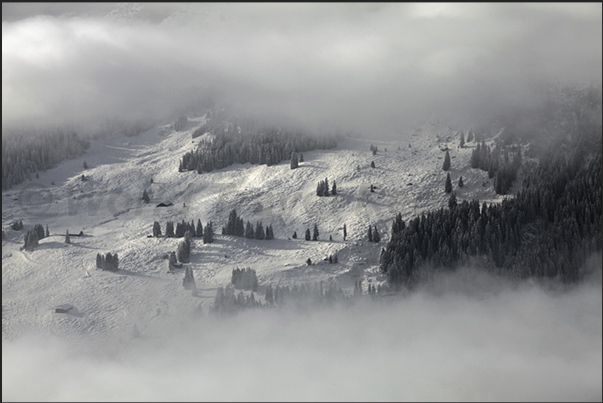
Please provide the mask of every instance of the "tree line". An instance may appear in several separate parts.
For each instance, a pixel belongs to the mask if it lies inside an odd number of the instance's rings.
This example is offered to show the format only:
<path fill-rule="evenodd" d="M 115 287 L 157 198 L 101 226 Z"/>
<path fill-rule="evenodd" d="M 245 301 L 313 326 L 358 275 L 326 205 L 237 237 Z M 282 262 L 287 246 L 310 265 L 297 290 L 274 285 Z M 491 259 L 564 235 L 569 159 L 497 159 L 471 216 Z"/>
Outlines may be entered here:
<path fill-rule="evenodd" d="M 10 135 L 3 134 L 2 139 L 2 189 L 6 190 L 28 179 L 34 174 L 54 167 L 64 160 L 80 156 L 90 147 L 90 141 L 81 138 L 75 133 L 68 134 L 64 131 L 58 130 L 47 133 L 21 133 Z"/>
<path fill-rule="evenodd" d="M 186 153 L 182 156 L 179 166 L 179 172 L 195 170 L 199 173 L 210 172 L 216 169 L 224 168 L 236 163 L 250 163 L 254 165 L 266 164 L 270 166 L 291 158 L 295 161 L 291 165 L 292 169 L 296 168 L 299 162 L 296 158 L 297 153 L 318 149 L 331 149 L 337 146 L 337 140 L 335 135 L 316 136 L 298 128 L 287 128 L 272 126 L 261 126 L 251 119 L 236 119 L 224 120 L 211 118 L 200 130 L 204 133 L 208 132 L 213 135 L 208 138 L 201 139 L 196 149 Z"/>
<path fill-rule="evenodd" d="M 595 133 L 576 144 L 572 152 L 561 154 L 553 148 L 524 179 L 522 188 L 513 199 L 505 199 L 501 204 L 480 205 L 478 201 L 449 202 L 449 207 L 423 214 L 405 224 L 400 213 L 393 221 L 390 240 L 381 253 L 380 270 L 387 275 L 389 283 L 395 286 L 412 286 L 429 270 L 451 270 L 460 264 L 468 264 L 473 258 L 482 257 L 488 267 L 495 268 L 498 272 L 518 277 L 542 277 L 557 278 L 564 282 L 575 282 L 581 278 L 580 269 L 590 253 L 601 250 L 602 190 L 602 170 L 601 137 Z"/>
<path fill-rule="evenodd" d="M 239 217 L 235 209 L 234 209 L 229 213 L 229 217 L 226 225 L 222 229 L 222 235 L 231 235 L 240 237 L 244 237 L 248 239 L 269 240 L 274 239 L 274 235 L 272 225 L 268 225 L 265 229 L 262 221 L 257 220 L 255 227 L 254 227 L 249 220 L 245 225 L 243 218 Z"/>

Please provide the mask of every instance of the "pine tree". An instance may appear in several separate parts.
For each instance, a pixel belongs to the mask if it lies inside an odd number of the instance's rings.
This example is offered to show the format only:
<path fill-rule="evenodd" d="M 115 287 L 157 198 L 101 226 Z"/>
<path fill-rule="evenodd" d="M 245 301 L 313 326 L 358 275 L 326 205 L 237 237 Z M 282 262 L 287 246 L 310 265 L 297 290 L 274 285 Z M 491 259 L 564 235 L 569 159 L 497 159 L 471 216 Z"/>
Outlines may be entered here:
<path fill-rule="evenodd" d="M 66 244 L 70 244 L 71 243 L 70 239 L 70 235 L 68 230 L 66 230 L 65 241 Z"/>
<path fill-rule="evenodd" d="M 245 238 L 249 239 L 253 239 L 255 238 L 255 234 L 253 225 L 249 222 L 251 221 L 247 221 L 245 232 Z"/>
<path fill-rule="evenodd" d="M 165 236 L 168 237 L 174 237 L 174 225 L 172 221 L 168 221 L 166 224 L 166 232 Z"/>
<path fill-rule="evenodd" d="M 161 230 L 160 224 L 158 221 L 154 221 L 153 228 L 153 236 L 155 237 L 159 237 L 162 235 Z"/>
<path fill-rule="evenodd" d="M 337 193 L 336 181 L 334 179 L 332 187 L 331 192 L 332 195 L 336 195 Z"/>
<path fill-rule="evenodd" d="M 447 176 L 445 184 L 445 189 L 446 193 L 448 193 L 452 192 L 452 185 L 450 173 L 447 173 Z"/>
<path fill-rule="evenodd" d="M 343 239 L 345 242 L 347 235 L 347 228 L 345 223 L 344 222 L 343 229 Z"/>
<path fill-rule="evenodd" d="M 446 152 L 442 168 L 444 171 L 448 171 L 450 169 L 451 163 L 449 152 L 450 151 L 446 151 Z"/>
<path fill-rule="evenodd" d="M 310 229 L 306 229 L 305 235 L 305 239 L 306 241 L 310 241 L 311 239 L 311 234 Z"/>
<path fill-rule="evenodd" d="M 369 242 L 373 242 L 373 239 L 372 228 L 369 224 L 368 229 L 368 240 Z"/>
<path fill-rule="evenodd" d="M 451 210 L 455 208 L 457 205 L 457 201 L 456 197 L 455 192 L 451 192 L 448 203 L 448 205 Z"/>
<path fill-rule="evenodd" d="M 142 200 L 146 203 L 148 204 L 150 202 L 150 198 L 146 190 L 146 188 L 143 192 L 142 196 Z"/>
<path fill-rule="evenodd" d="M 291 157 L 290 168 L 293 169 L 297 168 L 299 165 L 299 160 L 297 154 L 298 153 L 292 152 Z"/>
<path fill-rule="evenodd" d="M 213 243 L 214 239 L 213 221 L 209 221 L 206 225 L 204 229 L 203 238 L 203 242 L 204 244 Z"/>
<path fill-rule="evenodd" d="M 481 153 L 480 148 L 480 144 L 478 143 L 476 147 L 472 152 L 470 162 L 471 168 L 479 168 L 480 164 L 480 155 Z"/>
<path fill-rule="evenodd" d="M 375 168 L 375 162 L 373 161 L 371 161 L 371 168 Z"/>
<path fill-rule="evenodd" d="M 49 237 L 50 236 L 49 231 L 48 224 L 46 227 L 45 233 L 45 237 Z"/>
<path fill-rule="evenodd" d="M 178 260 L 182 263 L 189 263 L 190 261 L 190 244 L 188 240 L 183 240 L 179 245 L 177 251 L 177 256 Z"/>
<path fill-rule="evenodd" d="M 195 231 L 195 237 L 200 238 L 204 237 L 203 236 L 203 227 L 200 219 L 198 219 Z"/>
<path fill-rule="evenodd" d="M 373 242 L 377 243 L 380 242 L 380 234 L 378 232 L 376 225 L 374 225 L 373 233 L 372 234 Z"/>
<path fill-rule="evenodd" d="M 300 153 L 299 162 L 304 162 L 304 160 L 303 153 Z"/>
<path fill-rule="evenodd" d="M 463 180 L 461 175 L 458 182 L 458 187 L 462 188 L 464 185 Z"/>
<path fill-rule="evenodd" d="M 175 268 L 182 266 L 180 264 L 179 266 L 176 255 L 174 251 L 171 251 L 168 256 L 168 261 L 169 269 L 171 270 Z"/>
<path fill-rule="evenodd" d="M 464 132 L 461 131 L 460 140 L 460 148 L 464 148 L 465 143 Z"/>
<path fill-rule="evenodd" d="M 272 285 L 271 284 L 267 284 L 269 285 L 266 287 L 265 295 L 265 299 L 268 304 L 271 305 L 274 303 L 274 298 Z"/>
<path fill-rule="evenodd" d="M 265 238 L 265 233 L 264 228 L 261 221 L 257 221 L 256 224 L 254 233 L 255 237 L 255 239 L 262 240 L 266 239 Z"/>
<path fill-rule="evenodd" d="M 309 257 L 306 261 L 306 263 L 308 266 L 312 265 L 312 262 L 310 258 Z"/>
<path fill-rule="evenodd" d="M 25 235 L 24 240 L 24 248 L 25 250 L 33 252 L 35 248 L 39 245 L 38 238 L 38 234 L 36 229 L 35 228 L 31 228 Z"/>
<path fill-rule="evenodd" d="M 319 231 L 317 225 L 318 224 L 314 224 L 312 240 L 315 241 L 317 241 L 319 236 Z"/>
<path fill-rule="evenodd" d="M 292 236 L 293 239 L 297 239 L 297 234 L 295 230 Z"/>

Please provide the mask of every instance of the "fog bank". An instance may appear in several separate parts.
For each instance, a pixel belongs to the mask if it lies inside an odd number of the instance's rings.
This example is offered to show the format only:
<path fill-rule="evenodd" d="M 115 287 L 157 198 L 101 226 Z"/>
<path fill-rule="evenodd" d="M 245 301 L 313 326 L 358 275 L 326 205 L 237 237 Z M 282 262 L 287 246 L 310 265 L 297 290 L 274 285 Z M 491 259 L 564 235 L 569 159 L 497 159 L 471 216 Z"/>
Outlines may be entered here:
<path fill-rule="evenodd" d="M 110 341 L 71 343 L 53 338 L 28 338 L 1 344 L 3 370 L 3 401 L 88 401 L 92 400 L 203 401 L 402 401 L 406 400 L 489 401 L 601 401 L 602 371 L 601 321 L 602 309 L 601 272 L 599 268 L 584 284 L 562 290 L 529 282 L 519 284 L 473 271 L 461 271 L 458 275 L 441 277 L 418 292 L 381 304 L 367 301 L 348 308 L 332 308 L 309 312 L 256 310 L 225 318 L 204 317 L 186 322 L 181 326 L 143 331 L 143 337 L 112 346 Z"/>

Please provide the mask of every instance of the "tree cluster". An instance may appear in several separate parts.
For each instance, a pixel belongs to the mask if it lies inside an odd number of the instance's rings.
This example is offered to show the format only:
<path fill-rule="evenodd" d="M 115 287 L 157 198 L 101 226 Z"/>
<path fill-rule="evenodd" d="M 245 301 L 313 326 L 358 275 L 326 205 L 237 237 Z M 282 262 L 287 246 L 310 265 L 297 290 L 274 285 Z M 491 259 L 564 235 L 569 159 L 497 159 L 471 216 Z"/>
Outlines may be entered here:
<path fill-rule="evenodd" d="M 381 238 L 376 225 L 370 226 L 369 224 L 368 231 L 368 241 L 376 243 L 380 242 Z"/>
<path fill-rule="evenodd" d="M 580 270 L 588 254 L 601 250 L 602 240 L 602 171 L 601 140 L 594 135 L 590 141 L 579 142 L 571 153 L 565 155 L 555 152 L 542 159 L 535 170 L 526 175 L 522 188 L 513 199 L 505 199 L 501 204 L 481 205 L 475 200 L 462 202 L 451 208 L 432 211 L 415 218 L 406 225 L 399 213 L 393 223 L 391 239 L 381 254 L 380 265 L 381 271 L 387 274 L 389 284 L 412 286 L 421 276 L 423 268 L 442 269 L 451 269 L 476 257 L 484 258 L 488 266 L 502 273 L 518 277 L 542 277 L 557 278 L 564 282 L 575 282 L 582 276 Z"/>
<path fill-rule="evenodd" d="M 11 135 L 2 135 L 2 189 L 6 190 L 30 178 L 32 174 L 52 168 L 64 160 L 82 155 L 90 147 L 90 142 L 81 138 L 75 133 L 68 134 L 63 131 L 57 131 L 50 133 L 15 133 Z"/>
<path fill-rule="evenodd" d="M 118 253 L 112 254 L 109 251 L 105 256 L 97 252 L 96 261 L 96 266 L 98 269 L 111 271 L 115 273 L 118 269 L 119 263 Z"/>
<path fill-rule="evenodd" d="M 483 139 L 472 152 L 470 160 L 471 167 L 480 169 L 488 172 L 489 179 L 494 179 L 494 187 L 497 194 L 506 194 L 516 178 L 519 169 L 522 163 L 522 156 L 521 149 L 519 145 L 512 147 L 513 159 L 509 162 L 510 159 L 508 147 L 501 151 L 501 147 L 497 145 L 492 151 Z"/>
<path fill-rule="evenodd" d="M 228 120 L 217 118 L 213 118 L 208 121 L 204 130 L 212 133 L 211 138 L 202 139 L 195 150 L 184 154 L 179 165 L 179 172 L 195 170 L 199 173 L 210 172 L 215 169 L 221 169 L 236 163 L 242 164 L 247 163 L 272 166 L 291 157 L 293 153 L 298 153 L 318 149 L 333 149 L 337 144 L 336 137 L 331 135 L 319 137 L 312 135 L 300 129 L 270 126 L 261 127 L 254 119 L 234 119 Z M 303 162 L 301 155 L 298 162 Z"/>
<path fill-rule="evenodd" d="M 336 181 L 333 181 L 333 184 L 331 189 L 329 189 L 329 185 L 328 178 L 324 178 L 326 179 L 319 181 L 317 187 L 316 192 L 317 196 L 323 196 L 336 195 L 337 193 L 337 188 Z"/>
<path fill-rule="evenodd" d="M 209 243 L 213 242 L 213 224 L 211 221 L 207 223 L 205 229 L 204 228 L 199 218 L 196 225 L 195 224 L 194 220 L 187 222 L 183 220 L 177 223 L 174 230 L 174 221 L 168 221 L 166 224 L 165 233 L 165 237 L 171 237 L 180 238 L 184 237 L 189 232 L 190 237 L 203 238 L 204 243 Z M 161 224 L 156 220 L 153 224 L 153 237 L 162 237 Z M 208 231 L 208 226 L 210 230 Z"/>
<path fill-rule="evenodd" d="M 174 131 L 178 132 L 186 129 L 188 125 L 188 119 L 186 115 L 180 115 L 176 120 L 173 125 L 173 127 Z"/>
<path fill-rule="evenodd" d="M 229 213 L 229 217 L 226 225 L 222 229 L 222 234 L 248 238 L 248 239 L 269 240 L 274 239 L 274 235 L 272 225 L 268 225 L 265 229 L 262 221 L 257 221 L 255 227 L 254 227 L 249 220 L 245 225 L 243 218 L 239 217 L 235 209 L 234 209 Z"/>
<path fill-rule="evenodd" d="M 255 269 L 248 268 L 240 269 L 237 266 L 232 272 L 231 282 L 235 289 L 239 289 L 257 291 L 258 285 L 258 281 Z"/>

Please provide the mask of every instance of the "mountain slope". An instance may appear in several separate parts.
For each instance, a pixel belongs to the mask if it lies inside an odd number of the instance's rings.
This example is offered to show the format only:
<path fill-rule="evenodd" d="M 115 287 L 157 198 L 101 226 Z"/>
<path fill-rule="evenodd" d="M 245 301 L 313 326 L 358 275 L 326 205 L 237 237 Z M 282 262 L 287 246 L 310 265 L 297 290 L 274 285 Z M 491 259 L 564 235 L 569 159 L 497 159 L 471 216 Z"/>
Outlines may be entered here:
<path fill-rule="evenodd" d="M 451 177 L 459 200 L 477 198 L 480 202 L 501 200 L 494 193 L 486 172 L 469 169 L 469 158 L 474 142 L 459 150 L 457 131 L 431 122 L 396 142 L 381 142 L 349 137 L 342 139 L 336 149 L 306 152 L 299 168 L 291 171 L 288 160 L 273 166 L 236 165 L 209 173 L 177 172 L 180 155 L 194 148 L 199 139 L 191 140 L 191 134 L 204 120 L 199 118 L 195 127 L 183 132 L 170 132 L 166 126 L 152 129 L 136 137 L 95 140 L 87 154 L 41 174 L 38 181 L 22 184 L 3 194 L 3 225 L 8 235 L 3 244 L 3 337 L 11 339 L 30 330 L 44 329 L 51 333 L 68 334 L 114 335 L 131 328 L 132 323 L 147 323 L 159 315 L 165 320 L 177 320 L 200 308 L 206 312 L 212 304 L 217 287 L 229 284 L 232 268 L 250 267 L 257 271 L 260 286 L 270 283 L 288 285 L 334 280 L 351 294 L 355 280 L 362 279 L 376 284 L 384 281 L 378 271 L 379 249 L 387 243 L 392 218 L 400 211 L 406 221 L 423 211 L 447 206 L 448 194 L 444 193 L 443 149 L 449 146 L 452 159 Z M 210 245 L 194 238 L 190 265 L 196 278 L 199 297 L 192 297 L 182 286 L 183 271 L 173 274 L 167 272 L 167 261 L 161 256 L 177 247 L 181 238 L 149 238 L 154 220 L 159 221 L 164 233 L 166 221 L 214 221 L 216 241 Z M 246 221 L 273 225 L 276 239 L 269 242 L 219 235 L 232 208 Z M 37 222 L 49 226 L 51 236 L 40 241 L 40 246 L 33 252 L 21 251 L 24 233 Z M 121 271 L 114 273 L 95 270 L 95 256 L 107 252 L 118 253 Z M 337 184 L 337 196 L 317 197 L 316 185 L 325 178 Z M 379 244 L 366 242 L 367 225 L 377 225 L 382 238 Z M 319 242 L 303 240 L 306 228 L 312 229 L 315 223 L 319 226 Z M 54 307 L 67 303 L 76 307 L 69 315 L 54 314 Z M 24 220 L 25 228 L 18 232 L 8 228 L 11 221 Z M 66 230 L 73 235 L 83 231 L 83 237 L 72 236 L 70 245 L 63 243 Z M 322 259 L 336 253 L 340 263 L 330 264 Z M 145 188 L 152 198 L 148 205 L 140 199 Z M 161 202 L 172 202 L 173 206 L 165 208 L 155 207 Z M 343 242 L 342 227 L 345 222 L 349 234 Z M 380 148 L 376 155 L 369 150 L 371 143 Z M 456 187 L 460 174 L 465 184 L 463 188 Z M 290 239 L 295 230 L 299 239 Z M 370 192 L 370 184 L 376 187 L 375 193 Z M 308 257 L 315 264 L 305 265 Z M 90 168 L 82 169 L 85 160 Z"/>

